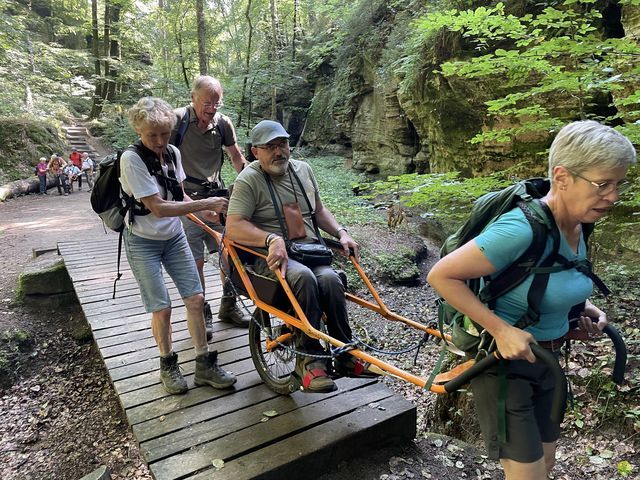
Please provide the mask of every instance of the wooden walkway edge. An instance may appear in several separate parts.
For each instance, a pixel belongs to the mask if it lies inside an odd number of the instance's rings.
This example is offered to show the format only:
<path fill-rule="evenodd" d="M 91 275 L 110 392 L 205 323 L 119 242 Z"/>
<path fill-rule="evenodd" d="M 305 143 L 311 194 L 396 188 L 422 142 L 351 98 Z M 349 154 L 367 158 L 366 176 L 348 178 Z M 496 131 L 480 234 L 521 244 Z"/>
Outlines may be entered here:
<path fill-rule="evenodd" d="M 250 356 L 247 331 L 218 321 L 214 313 L 214 336 L 209 349 L 217 350 L 220 365 L 238 376 L 238 382 L 232 390 L 219 390 L 194 385 L 195 354 L 187 328 L 185 308 L 171 280 L 167 278 L 173 306 L 172 321 L 174 351 L 178 352 L 180 365 L 189 385 L 188 394 L 170 396 L 160 386 L 158 352 L 150 328 L 150 315 L 144 312 L 138 289 L 123 252 L 121 263 L 122 279 L 118 282 L 116 298 L 112 299 L 113 281 L 116 275 L 117 237 L 90 242 L 60 242 L 58 246 L 112 383 L 153 477 L 159 480 L 180 479 L 312 479 L 335 468 L 338 462 L 372 449 L 413 439 L 416 432 L 416 407 L 374 379 L 339 378 L 336 382 L 340 389 L 329 394 L 319 394 L 296 392 L 289 396 L 278 396 L 261 383 Z M 207 297 L 213 312 L 217 311 L 222 290 L 217 268 L 206 265 Z M 222 469 L 214 467 L 220 460 L 224 462 Z M 245 300 L 246 308 L 253 308 L 251 301 Z"/>

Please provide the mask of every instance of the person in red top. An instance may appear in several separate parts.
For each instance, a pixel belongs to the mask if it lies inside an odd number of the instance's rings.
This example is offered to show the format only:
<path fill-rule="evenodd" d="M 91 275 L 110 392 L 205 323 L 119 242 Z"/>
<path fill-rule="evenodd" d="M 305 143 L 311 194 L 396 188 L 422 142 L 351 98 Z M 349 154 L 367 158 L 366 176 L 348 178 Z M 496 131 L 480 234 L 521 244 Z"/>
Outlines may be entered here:
<path fill-rule="evenodd" d="M 82 170 L 82 156 L 75 148 L 69 156 L 70 162 L 74 165 L 80 170 Z M 78 182 L 78 187 L 81 192 L 82 188 L 82 176 L 78 174 L 77 178 Z"/>

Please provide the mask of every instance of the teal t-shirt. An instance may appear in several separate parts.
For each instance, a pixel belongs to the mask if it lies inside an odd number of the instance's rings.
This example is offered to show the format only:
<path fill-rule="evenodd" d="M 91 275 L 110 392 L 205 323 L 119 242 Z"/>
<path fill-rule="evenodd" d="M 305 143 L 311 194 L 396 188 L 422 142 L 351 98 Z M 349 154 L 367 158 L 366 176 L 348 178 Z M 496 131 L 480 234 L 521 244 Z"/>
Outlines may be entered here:
<path fill-rule="evenodd" d="M 570 269 L 551 274 L 540 308 L 540 319 L 537 324 L 526 329 L 539 341 L 547 341 L 562 337 L 568 330 L 568 313 L 572 306 L 585 301 L 591 295 L 593 287 L 592 282 L 587 276 L 574 269 Z M 515 208 L 498 219 L 475 239 L 476 244 L 496 270 L 494 277 L 517 260 L 531 244 L 533 237 L 531 227 L 520 208 Z M 510 324 L 515 324 L 527 309 L 527 295 L 533 278 L 532 274 L 523 283 L 496 300 L 495 313 Z M 581 234 L 577 253 L 573 251 L 561 232 L 559 253 L 569 261 L 586 259 L 586 245 Z M 543 259 L 552 251 L 552 239 L 549 235 Z"/>

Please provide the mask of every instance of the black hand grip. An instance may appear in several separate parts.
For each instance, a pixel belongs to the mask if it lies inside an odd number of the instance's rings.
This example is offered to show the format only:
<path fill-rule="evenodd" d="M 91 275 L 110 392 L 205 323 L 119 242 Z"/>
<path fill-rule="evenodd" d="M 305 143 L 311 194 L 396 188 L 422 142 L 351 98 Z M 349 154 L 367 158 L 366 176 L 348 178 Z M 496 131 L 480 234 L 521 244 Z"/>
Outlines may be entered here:
<path fill-rule="evenodd" d="M 617 384 L 621 384 L 624 382 L 624 378 L 627 362 L 627 350 L 624 340 L 618 330 L 612 324 L 607 324 L 603 330 L 603 332 L 609 337 L 613 344 L 615 352 L 614 368 L 612 374 L 612 380 Z M 569 323 L 570 330 L 578 327 L 578 318 L 572 318 Z M 590 316 L 592 322 L 597 323 L 598 319 Z"/>
<path fill-rule="evenodd" d="M 612 376 L 612 380 L 617 384 L 622 384 L 624 381 L 624 377 L 627 361 L 627 351 L 625 343 L 619 331 L 611 324 L 607 324 L 603 330 L 603 331 L 611 340 L 614 346 L 615 352 L 615 361 Z"/>
<path fill-rule="evenodd" d="M 565 375 L 556 358 L 553 354 L 536 344 L 531 344 L 530 347 L 536 358 L 546 364 L 552 372 L 555 381 L 554 394 L 551 412 L 551 420 L 559 424 L 561 423 L 563 419 L 567 396 L 567 383 Z M 456 390 L 483 371 L 497 363 L 500 360 L 492 353 L 475 364 L 470 368 L 452 380 L 443 385 L 445 391 L 451 392 Z"/>

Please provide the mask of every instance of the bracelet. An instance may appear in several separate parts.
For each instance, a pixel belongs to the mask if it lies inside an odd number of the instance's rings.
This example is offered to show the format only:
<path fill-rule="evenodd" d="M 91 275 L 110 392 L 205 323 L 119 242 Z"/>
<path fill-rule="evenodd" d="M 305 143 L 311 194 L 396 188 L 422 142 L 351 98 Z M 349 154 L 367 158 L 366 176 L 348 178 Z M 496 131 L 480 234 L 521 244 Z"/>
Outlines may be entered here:
<path fill-rule="evenodd" d="M 344 232 L 348 233 L 348 231 L 346 227 L 341 226 L 340 225 L 336 231 L 336 235 L 335 233 L 336 238 L 340 238 L 340 232 L 342 231 L 346 231 Z"/>
<path fill-rule="evenodd" d="M 275 233 L 271 233 L 266 237 L 265 242 L 265 247 L 268 248 L 270 247 L 270 244 L 276 239 L 280 237 Z"/>

